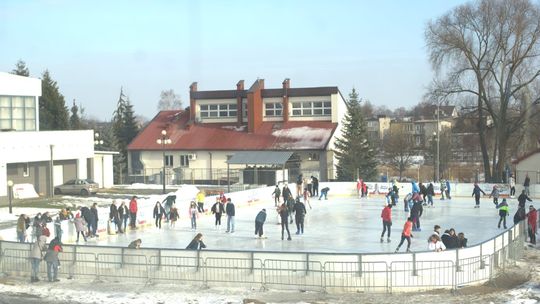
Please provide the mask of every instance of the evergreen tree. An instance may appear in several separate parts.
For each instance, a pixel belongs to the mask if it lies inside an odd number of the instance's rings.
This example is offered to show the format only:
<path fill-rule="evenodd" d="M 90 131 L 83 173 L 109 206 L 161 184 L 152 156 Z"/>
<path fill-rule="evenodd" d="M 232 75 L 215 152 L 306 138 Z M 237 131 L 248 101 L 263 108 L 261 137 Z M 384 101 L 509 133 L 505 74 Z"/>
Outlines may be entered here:
<path fill-rule="evenodd" d="M 338 163 L 337 166 L 337 180 L 350 181 L 356 178 L 362 178 L 365 180 L 374 180 L 377 175 L 377 161 L 375 157 L 375 152 L 371 144 L 368 140 L 367 126 L 363 116 L 361 102 L 354 87 L 352 91 L 349 95 L 349 99 L 346 103 L 347 107 L 347 112 L 342 122 L 342 133 L 341 137 L 337 138 L 335 144 L 335 152 Z M 358 171 L 359 176 L 356 176 Z"/>
<path fill-rule="evenodd" d="M 48 70 L 45 70 L 42 76 L 42 95 L 39 99 L 40 130 L 67 130 L 69 127 L 68 116 L 69 118 L 68 110 L 65 104 L 64 96 L 59 91 L 57 83 L 52 79 Z"/>
<path fill-rule="evenodd" d="M 70 125 L 70 126 L 72 130 L 78 130 L 82 129 L 82 125 L 81 120 L 79 114 L 79 108 L 76 104 L 74 99 L 73 101 L 73 104 L 71 108 Z"/>
<path fill-rule="evenodd" d="M 113 118 L 113 131 L 116 141 L 118 150 L 120 153 L 119 157 L 116 157 L 114 161 L 115 163 L 115 178 L 117 183 L 123 183 L 123 178 L 128 173 L 127 166 L 127 147 L 132 140 L 134 139 L 138 132 L 138 127 L 135 118 L 133 107 L 127 97 L 123 93 L 123 89 L 121 89 L 120 96 L 117 104 L 117 108 L 114 113 Z"/>
<path fill-rule="evenodd" d="M 29 70 L 26 65 L 26 64 L 23 60 L 19 59 L 16 64 L 15 70 L 14 68 L 11 73 L 16 75 L 28 77 L 30 75 Z"/>

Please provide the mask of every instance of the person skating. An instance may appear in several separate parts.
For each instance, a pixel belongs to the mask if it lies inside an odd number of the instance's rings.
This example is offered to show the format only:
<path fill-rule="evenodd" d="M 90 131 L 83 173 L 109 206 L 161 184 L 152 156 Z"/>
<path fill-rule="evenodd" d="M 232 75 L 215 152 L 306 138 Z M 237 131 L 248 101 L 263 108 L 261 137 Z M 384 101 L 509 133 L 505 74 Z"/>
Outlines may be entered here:
<path fill-rule="evenodd" d="M 291 241 L 291 237 L 288 225 L 288 221 L 289 213 L 288 209 L 285 203 L 282 203 L 278 208 L 277 210 L 281 218 L 281 237 L 282 241 L 284 238 L 284 232 L 286 229 L 288 236 L 287 240 Z"/>
<path fill-rule="evenodd" d="M 493 197 L 493 202 L 495 206 L 496 209 L 498 205 L 498 199 L 500 194 L 500 190 L 499 192 L 497 185 L 494 185 L 492 189 L 492 191 L 489 196 L 490 198 Z"/>
<path fill-rule="evenodd" d="M 39 273 L 39 266 L 42 260 L 47 249 L 46 245 L 47 237 L 41 234 L 33 245 L 30 253 L 31 269 L 31 283 L 40 281 L 38 277 Z"/>
<path fill-rule="evenodd" d="M 304 205 L 308 205 L 311 210 L 312 208 L 312 207 L 310 203 L 310 195 L 311 197 L 310 193 L 307 188 L 304 188 L 303 198 L 304 202 Z"/>
<path fill-rule="evenodd" d="M 294 207 L 295 220 L 297 228 L 296 234 L 303 234 L 304 232 L 304 221 L 307 211 L 304 204 L 301 202 L 300 198 L 298 198 L 295 203 L 293 209 Z"/>
<path fill-rule="evenodd" d="M 298 175 L 296 182 L 296 196 L 298 197 L 302 195 L 303 183 L 303 175 L 301 174 Z"/>
<path fill-rule="evenodd" d="M 519 195 L 518 200 L 518 206 L 521 208 L 525 208 L 526 201 L 532 202 L 532 201 L 526 193 L 526 191 L 524 190 L 521 191 L 523 192 Z"/>
<path fill-rule="evenodd" d="M 507 229 L 506 220 L 506 218 L 509 214 L 509 207 L 505 198 L 503 198 L 501 203 L 499 205 L 498 203 L 499 214 L 500 218 L 498 224 L 498 228 L 500 228 L 501 224 L 502 221 L 504 229 Z"/>
<path fill-rule="evenodd" d="M 529 205 L 529 211 L 526 216 L 527 216 L 528 224 L 528 231 L 529 239 L 531 244 L 536 245 L 536 239 L 537 225 L 538 213 L 536 209 L 535 209 L 533 205 Z"/>
<path fill-rule="evenodd" d="M 130 221 L 130 228 L 133 229 L 137 229 L 137 215 L 138 209 L 137 196 L 133 196 L 129 203 Z"/>
<path fill-rule="evenodd" d="M 381 213 L 382 222 L 383 226 L 383 230 L 380 237 L 380 241 L 382 244 L 385 232 L 387 232 L 387 242 L 390 242 L 391 231 L 392 221 L 392 206 L 391 204 L 387 204 L 383 209 Z"/>
<path fill-rule="evenodd" d="M 430 182 L 430 183 L 427 188 L 427 199 L 428 197 L 427 205 L 433 207 L 433 196 L 435 196 L 434 187 L 433 183 Z"/>
<path fill-rule="evenodd" d="M 74 222 L 75 229 L 77 233 L 77 237 L 76 242 L 79 242 L 79 236 L 82 235 L 85 242 L 87 241 L 87 239 L 85 233 L 86 228 L 86 224 L 83 217 L 82 218 L 78 212 L 75 217 Z"/>
<path fill-rule="evenodd" d="M 165 214 L 165 210 L 159 201 L 156 201 L 155 208 L 154 206 L 153 213 L 153 218 L 155 218 L 155 224 L 157 228 L 161 229 L 161 225 L 162 219 L 163 218 Z"/>
<path fill-rule="evenodd" d="M 110 206 L 109 219 L 109 221 L 115 224 L 117 231 L 117 233 L 122 233 L 121 221 L 119 215 L 119 208 L 117 207 L 117 203 L 114 199 Z"/>
<path fill-rule="evenodd" d="M 409 212 L 410 210 L 410 206 L 411 208 L 413 204 L 412 195 L 413 197 L 412 193 L 408 193 L 404 198 L 403 200 L 404 206 L 404 212 Z"/>
<path fill-rule="evenodd" d="M 211 208 L 211 213 L 215 215 L 215 229 L 218 230 L 221 228 L 221 218 L 225 208 L 223 206 L 219 197 L 218 198 L 217 196 L 216 201 L 212 207 Z"/>
<path fill-rule="evenodd" d="M 196 196 L 197 205 L 197 209 L 199 213 L 204 213 L 204 208 L 205 194 L 202 190 L 198 192 Z"/>
<path fill-rule="evenodd" d="M 513 198 L 515 197 L 515 180 L 513 176 L 514 175 L 510 175 L 509 180 L 510 193 L 510 197 Z"/>
<path fill-rule="evenodd" d="M 411 209 L 410 216 L 413 220 L 413 226 L 412 230 L 415 231 L 421 231 L 420 224 L 420 217 L 422 216 L 423 212 L 423 207 L 421 202 L 417 201 L 415 201 Z"/>
<path fill-rule="evenodd" d="M 195 201 L 191 201 L 189 210 L 188 211 L 189 216 L 191 221 L 191 230 L 193 231 L 197 229 L 197 219 L 199 215 L 197 204 L 196 205 Z"/>
<path fill-rule="evenodd" d="M 407 247 L 406 252 L 410 252 L 411 239 L 413 236 L 411 232 L 413 223 L 411 217 L 408 217 L 406 222 L 405 223 L 402 231 L 401 238 L 400 242 L 395 251 L 395 253 L 399 252 L 400 247 L 402 246 L 405 240 L 407 240 Z"/>
<path fill-rule="evenodd" d="M 317 197 L 319 194 L 319 181 L 317 177 L 313 176 L 311 176 L 312 182 L 313 191 L 312 192 L 312 196 L 313 196 Z"/>
<path fill-rule="evenodd" d="M 122 202 L 118 209 L 118 213 L 120 221 L 120 229 L 124 232 L 126 231 L 127 227 L 128 220 L 130 217 L 129 208 L 126 206 L 125 201 L 122 201 Z"/>
<path fill-rule="evenodd" d="M 174 203 L 171 207 L 169 215 L 170 221 L 170 227 L 173 228 L 174 228 L 176 223 L 179 218 L 179 214 L 175 204 Z"/>
<path fill-rule="evenodd" d="M 227 217 L 227 229 L 226 233 L 234 233 L 235 231 L 235 206 L 232 202 L 230 198 L 228 198 L 225 210 Z"/>
<path fill-rule="evenodd" d="M 263 238 L 264 236 L 264 232 L 263 227 L 266 220 L 266 209 L 263 208 L 257 215 L 255 219 L 255 236 L 259 238 Z"/>
<path fill-rule="evenodd" d="M 423 203 L 424 201 L 424 206 L 427 205 L 427 202 L 426 198 L 427 194 L 427 190 L 426 186 L 422 183 L 419 184 L 420 192 L 421 196 L 422 194 Z"/>
<path fill-rule="evenodd" d="M 319 199 L 320 201 L 323 196 L 324 196 L 325 200 L 327 200 L 327 195 L 330 189 L 329 187 L 324 187 L 326 188 L 321 189 L 321 193 Z"/>
<path fill-rule="evenodd" d="M 292 197 L 292 194 L 287 184 L 284 184 L 283 188 L 281 193 L 283 198 L 283 203 L 286 203 L 288 201 L 289 197 Z"/>
<path fill-rule="evenodd" d="M 450 181 L 448 180 L 445 181 L 446 189 L 446 195 L 448 199 L 451 199 L 451 195 L 450 197 L 451 192 L 451 188 Z"/>
<path fill-rule="evenodd" d="M 203 236 L 202 233 L 198 233 L 194 238 L 188 245 L 186 248 L 186 249 L 191 250 L 200 250 L 204 248 L 206 248 L 206 246 L 202 240 Z"/>
<path fill-rule="evenodd" d="M 441 196 L 441 200 L 444 200 L 445 198 L 446 188 L 446 184 L 444 180 L 440 180 L 440 188 Z"/>
<path fill-rule="evenodd" d="M 527 172 L 526 175 L 524 182 L 524 189 L 527 196 L 531 195 L 530 194 L 529 188 L 530 186 L 530 178 Z"/>
<path fill-rule="evenodd" d="M 277 207 L 279 205 L 280 201 L 281 191 L 278 185 L 277 184 L 272 194 L 274 198 L 275 207 Z"/>
<path fill-rule="evenodd" d="M 480 206 L 480 197 L 481 193 L 484 195 L 486 195 L 484 191 L 479 187 L 477 183 L 474 183 L 474 188 L 472 192 L 472 196 L 476 197 L 475 198 L 475 208 L 479 208 Z"/>
<path fill-rule="evenodd" d="M 293 222 L 293 218 L 294 208 L 295 200 L 291 197 L 290 196 L 287 202 L 287 206 L 289 215 L 290 224 L 294 223 Z M 297 199 L 299 199 L 298 197 Z"/>

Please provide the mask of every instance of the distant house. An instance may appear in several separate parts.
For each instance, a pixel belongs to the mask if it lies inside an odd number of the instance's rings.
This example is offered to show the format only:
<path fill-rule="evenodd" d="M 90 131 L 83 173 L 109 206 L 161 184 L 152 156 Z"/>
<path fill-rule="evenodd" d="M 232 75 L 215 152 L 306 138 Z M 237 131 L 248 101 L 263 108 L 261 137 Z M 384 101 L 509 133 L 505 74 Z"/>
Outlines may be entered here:
<path fill-rule="evenodd" d="M 367 119 L 367 126 L 368 138 L 371 142 L 380 143 L 390 130 L 391 118 L 384 115 L 379 115 L 379 116 Z"/>
<path fill-rule="evenodd" d="M 515 166 L 516 179 L 516 183 L 523 184 L 526 177 L 528 175 L 530 179 L 531 184 L 540 184 L 540 148 L 523 155 L 511 163 Z"/>
<path fill-rule="evenodd" d="M 283 166 L 276 166 L 287 170 L 291 180 L 301 173 L 305 175 L 314 174 L 325 180 L 335 178 L 335 157 L 333 152 L 335 137 L 341 135 L 340 123 L 346 111 L 344 98 L 337 87 L 290 88 L 289 78 L 284 80 L 282 88 L 266 89 L 263 80 L 258 79 L 248 90 L 244 89 L 244 81 L 239 81 L 235 90 L 197 91 L 197 82 L 190 85 L 190 106 L 187 110 L 160 111 L 129 145 L 128 163 L 131 179 L 161 179 L 163 163 L 166 168 L 166 183 L 183 183 L 187 180 L 209 181 L 223 178 L 226 174 L 227 160 L 242 152 L 246 160 L 245 164 L 234 163 L 229 166 L 237 169 L 252 165 L 267 167 L 262 161 L 249 163 L 248 158 L 264 156 L 266 152 L 291 152 Z M 163 145 L 157 142 L 164 130 L 171 144 Z"/>

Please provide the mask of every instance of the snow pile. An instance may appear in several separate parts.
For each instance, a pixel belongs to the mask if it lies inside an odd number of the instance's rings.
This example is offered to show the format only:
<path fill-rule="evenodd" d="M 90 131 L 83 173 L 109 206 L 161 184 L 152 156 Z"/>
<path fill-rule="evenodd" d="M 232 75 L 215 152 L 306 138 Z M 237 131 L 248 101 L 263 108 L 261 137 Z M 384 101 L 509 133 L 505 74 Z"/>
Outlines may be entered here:
<path fill-rule="evenodd" d="M 245 125 L 241 126 L 222 126 L 223 129 L 227 129 L 239 132 L 241 132 L 245 131 L 246 127 Z"/>

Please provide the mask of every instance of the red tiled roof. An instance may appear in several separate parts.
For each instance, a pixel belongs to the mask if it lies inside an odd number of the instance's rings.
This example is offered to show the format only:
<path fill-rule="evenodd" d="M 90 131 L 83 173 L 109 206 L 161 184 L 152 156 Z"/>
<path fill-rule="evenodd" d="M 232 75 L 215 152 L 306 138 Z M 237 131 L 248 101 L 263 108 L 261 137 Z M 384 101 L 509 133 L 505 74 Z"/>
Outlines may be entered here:
<path fill-rule="evenodd" d="M 161 111 L 154 118 L 138 135 L 128 146 L 128 150 L 160 150 L 161 146 L 156 141 L 161 135 L 161 130 L 166 129 L 168 137 L 172 140 L 172 144 L 167 146 L 167 150 L 260 150 L 324 150 L 338 125 L 329 121 L 290 121 L 286 123 L 280 122 L 263 122 L 255 133 L 247 133 L 247 126 L 237 127 L 235 123 L 199 123 L 188 125 L 189 112 L 175 110 L 177 111 Z"/>

